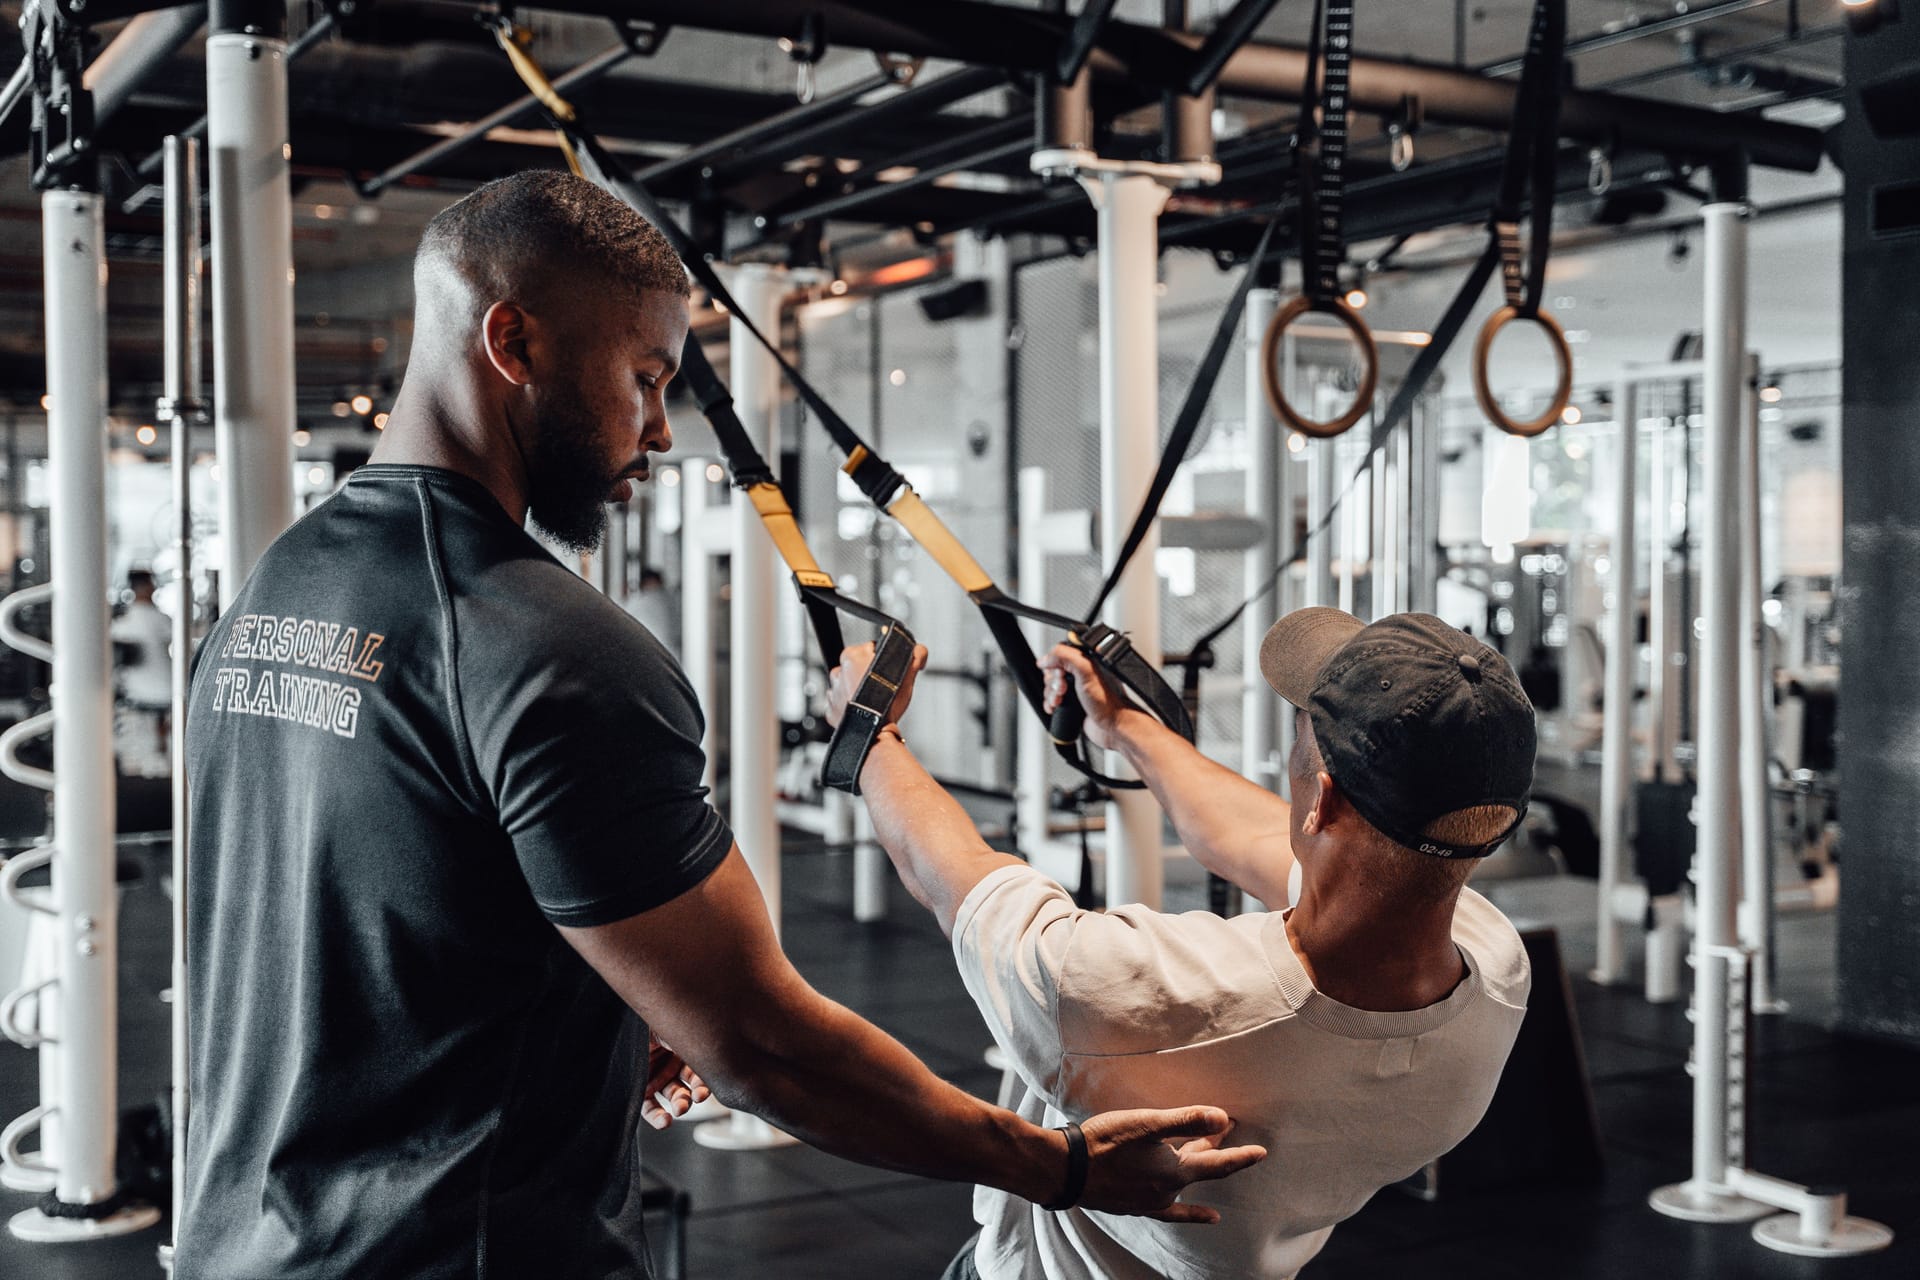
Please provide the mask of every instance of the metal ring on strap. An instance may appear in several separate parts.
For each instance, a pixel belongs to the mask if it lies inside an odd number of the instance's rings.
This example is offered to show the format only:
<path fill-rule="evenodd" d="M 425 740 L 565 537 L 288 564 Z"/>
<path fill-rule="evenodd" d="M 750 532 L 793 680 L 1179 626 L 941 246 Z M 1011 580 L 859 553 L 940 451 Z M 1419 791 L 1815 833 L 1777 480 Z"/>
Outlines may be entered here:
<path fill-rule="evenodd" d="M 32 986 L 15 989 L 0 1001 L 0 1033 L 16 1044 L 29 1049 L 36 1048 L 43 1044 L 58 1043 L 56 1038 L 18 1024 L 17 1019 L 21 1005 L 27 1000 L 54 986 L 58 981 L 57 977 L 50 977 Z"/>
<path fill-rule="evenodd" d="M 45 1119 L 56 1112 L 57 1108 L 49 1104 L 42 1104 L 18 1116 L 0 1132 L 0 1164 L 28 1172 L 50 1174 L 57 1172 L 55 1168 L 46 1158 L 46 1153 L 26 1153 L 19 1148 L 27 1135 L 40 1129 Z"/>
<path fill-rule="evenodd" d="M 1535 418 L 1523 421 L 1513 419 L 1505 413 L 1491 389 L 1488 379 L 1489 358 L 1495 337 L 1509 323 L 1523 316 L 1513 305 L 1504 305 L 1491 315 L 1477 335 L 1472 361 L 1472 375 L 1475 394 L 1481 409 L 1491 423 L 1508 434 L 1525 438 L 1537 436 L 1558 422 L 1571 397 L 1573 377 L 1571 352 L 1563 329 L 1550 313 L 1538 310 L 1530 317 L 1542 330 L 1553 349 L 1557 370 L 1555 389 L 1544 412 Z"/>
<path fill-rule="evenodd" d="M 1339 436 L 1360 420 L 1370 409 L 1378 384 L 1379 356 L 1373 336 L 1357 312 L 1341 298 L 1316 300 L 1304 294 L 1296 296 L 1277 312 L 1262 338 L 1261 361 L 1265 394 L 1273 412 L 1295 430 L 1312 438 L 1326 439 Z M 1324 423 L 1299 413 L 1286 399 L 1277 360 L 1281 338 L 1292 323 L 1310 310 L 1332 315 L 1347 328 L 1362 352 L 1362 379 L 1352 405 L 1342 414 Z"/>
<path fill-rule="evenodd" d="M 24 853 L 17 854 L 0 862 L 0 897 L 26 910 L 57 917 L 61 912 L 38 901 L 40 896 L 37 889 L 32 897 L 21 888 L 19 882 L 28 872 L 49 864 L 55 855 L 56 847 L 50 843 Z"/>

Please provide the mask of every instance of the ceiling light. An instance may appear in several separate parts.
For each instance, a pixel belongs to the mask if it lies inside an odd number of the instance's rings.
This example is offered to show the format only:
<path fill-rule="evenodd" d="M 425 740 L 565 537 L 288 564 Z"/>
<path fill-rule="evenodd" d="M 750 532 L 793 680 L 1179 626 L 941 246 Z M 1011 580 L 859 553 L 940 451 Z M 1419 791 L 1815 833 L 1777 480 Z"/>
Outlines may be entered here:
<path fill-rule="evenodd" d="M 341 400 L 333 403 L 330 410 L 336 418 L 344 418 L 351 415 L 352 410 L 348 402 Z"/>
<path fill-rule="evenodd" d="M 1364 289 L 1356 287 L 1348 291 L 1345 296 L 1345 300 L 1348 306 L 1356 310 L 1362 309 L 1368 304 L 1368 294 Z"/>
<path fill-rule="evenodd" d="M 373 416 L 373 424 L 376 430 L 384 430 L 388 423 L 389 419 L 389 414 L 384 411 Z"/>
<path fill-rule="evenodd" d="M 311 433 L 307 430 L 303 428 L 294 430 L 293 437 L 293 441 L 296 447 L 305 447 L 311 443 Z"/>
<path fill-rule="evenodd" d="M 373 401 L 371 397 L 364 393 L 354 395 L 349 403 L 353 413 L 364 416 L 371 412 L 373 407 Z"/>
<path fill-rule="evenodd" d="M 50 393 L 41 395 L 39 403 L 41 411 L 50 411 L 51 399 Z"/>
<path fill-rule="evenodd" d="M 1761 388 L 1758 394 L 1761 401 L 1771 404 L 1779 402 L 1783 393 L 1779 386 L 1770 384 Z"/>
<path fill-rule="evenodd" d="M 725 471 L 718 463 L 709 463 L 705 470 L 706 479 L 711 483 L 721 483 L 725 478 Z"/>
<path fill-rule="evenodd" d="M 889 373 L 888 378 L 891 385 L 895 387 L 902 387 L 908 379 L 905 370 L 900 368 L 895 368 Z"/>
<path fill-rule="evenodd" d="M 157 433 L 153 425 L 142 425 L 136 431 L 135 435 L 138 442 L 144 446 L 152 446 L 157 440 Z"/>
<path fill-rule="evenodd" d="M 1582 420 L 1583 414 L 1578 405 L 1569 404 L 1563 410 L 1560 416 L 1563 423 L 1570 425 L 1578 424 Z"/>
<path fill-rule="evenodd" d="M 317 486 L 326 482 L 326 472 L 324 467 L 317 465 L 308 468 L 307 477 L 309 484 Z"/>
<path fill-rule="evenodd" d="M 1304 451 L 1307 443 L 1305 438 L 1301 433 L 1290 433 L 1287 442 L 1287 447 L 1290 453 L 1298 454 Z"/>
<path fill-rule="evenodd" d="M 834 279 L 829 286 L 829 292 L 837 297 L 846 294 L 849 286 L 844 279 Z"/>

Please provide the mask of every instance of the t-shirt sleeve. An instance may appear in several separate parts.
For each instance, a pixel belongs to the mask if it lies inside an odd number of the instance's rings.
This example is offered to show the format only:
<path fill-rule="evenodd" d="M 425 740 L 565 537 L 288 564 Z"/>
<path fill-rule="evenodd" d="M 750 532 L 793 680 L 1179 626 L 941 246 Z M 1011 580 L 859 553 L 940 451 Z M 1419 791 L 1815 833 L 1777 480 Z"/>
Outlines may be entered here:
<path fill-rule="evenodd" d="M 956 912 L 953 942 L 959 973 L 995 1039 L 1030 1086 L 1050 1100 L 1055 1098 L 1063 1052 L 1058 1016 L 1059 979 L 1078 919 L 1083 915 L 1060 886 L 1029 866 L 1007 866 L 991 873 L 976 884 Z"/>
<path fill-rule="evenodd" d="M 597 598 L 554 611 L 536 630 L 538 643 L 462 665 L 462 693 L 480 786 L 489 796 L 539 908 L 555 924 L 586 927 L 620 920 L 663 904 L 698 884 L 727 856 L 733 835 L 706 797 L 701 711 L 681 668 L 657 641 L 613 606 Z"/>

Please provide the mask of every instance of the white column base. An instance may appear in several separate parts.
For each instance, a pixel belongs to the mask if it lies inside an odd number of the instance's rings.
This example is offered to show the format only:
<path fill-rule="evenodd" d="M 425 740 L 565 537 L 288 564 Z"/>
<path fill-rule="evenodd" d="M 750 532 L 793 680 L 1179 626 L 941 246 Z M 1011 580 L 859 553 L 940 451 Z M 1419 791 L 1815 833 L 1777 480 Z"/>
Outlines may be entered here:
<path fill-rule="evenodd" d="M 1772 1206 L 1738 1195 L 1728 1190 L 1689 1180 L 1657 1189 L 1648 1196 L 1648 1204 L 1658 1213 L 1678 1220 L 1699 1223 L 1730 1223 L 1749 1222 L 1771 1215 L 1774 1211 Z"/>
<path fill-rule="evenodd" d="M 1803 1234 L 1804 1222 L 1800 1214 L 1784 1213 L 1758 1221 L 1751 1231 L 1753 1239 L 1764 1246 L 1783 1253 L 1806 1257 L 1856 1256 L 1885 1249 L 1891 1245 L 1895 1235 L 1891 1229 L 1875 1221 L 1851 1216 L 1841 1218 L 1824 1238 L 1814 1238 Z"/>
<path fill-rule="evenodd" d="M 16 1238 L 33 1243 L 68 1243 L 110 1238 L 131 1234 L 157 1225 L 161 1218 L 160 1209 L 145 1205 L 132 1205 L 104 1218 L 96 1219 L 50 1218 L 37 1209 L 26 1210 L 15 1215 L 9 1222 L 9 1230 Z"/>

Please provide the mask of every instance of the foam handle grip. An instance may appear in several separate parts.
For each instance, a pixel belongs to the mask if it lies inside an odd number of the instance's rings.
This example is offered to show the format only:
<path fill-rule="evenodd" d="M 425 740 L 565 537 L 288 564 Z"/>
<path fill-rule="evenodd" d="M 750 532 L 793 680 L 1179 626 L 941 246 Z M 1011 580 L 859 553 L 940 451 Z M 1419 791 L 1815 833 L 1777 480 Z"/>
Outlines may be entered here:
<path fill-rule="evenodd" d="M 1051 715 L 1049 726 L 1049 735 L 1056 744 L 1066 745 L 1079 741 L 1083 734 L 1086 712 L 1070 679 L 1061 702 Z"/>

